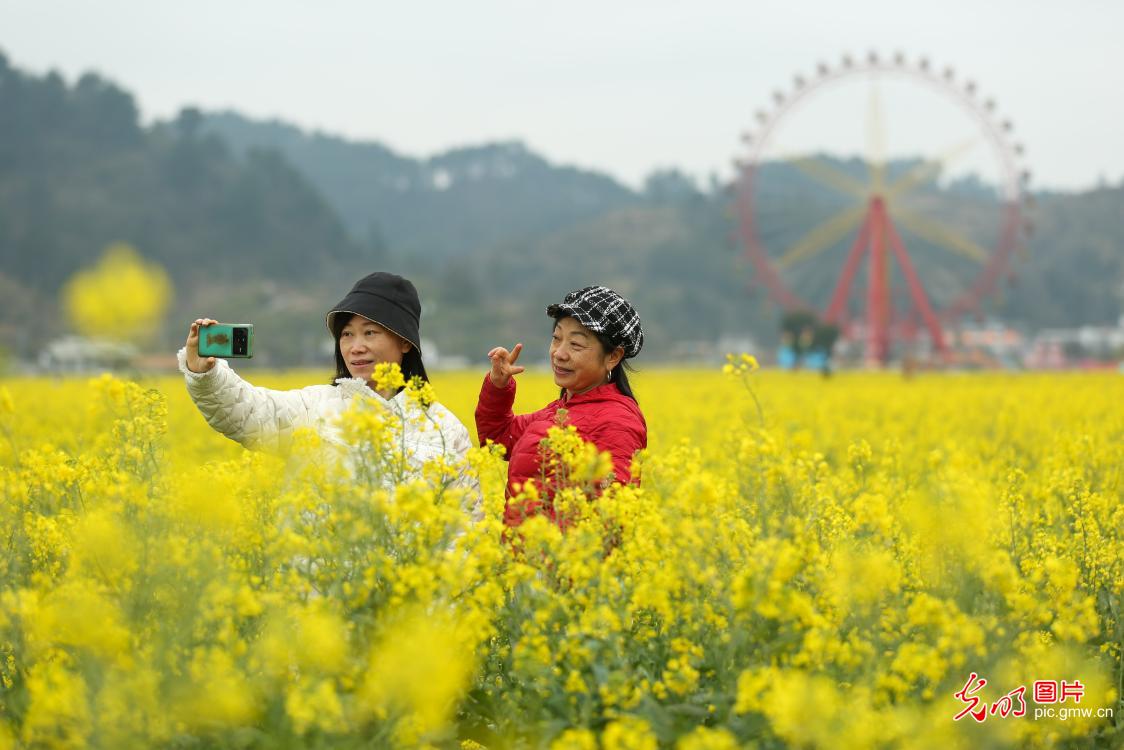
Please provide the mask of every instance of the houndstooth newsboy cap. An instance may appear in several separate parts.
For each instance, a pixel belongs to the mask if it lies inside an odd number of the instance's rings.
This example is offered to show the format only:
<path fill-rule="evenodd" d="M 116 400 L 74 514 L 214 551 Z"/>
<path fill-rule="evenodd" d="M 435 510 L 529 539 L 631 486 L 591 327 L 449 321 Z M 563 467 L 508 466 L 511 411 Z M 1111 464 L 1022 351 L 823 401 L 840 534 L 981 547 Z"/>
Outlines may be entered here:
<path fill-rule="evenodd" d="M 570 315 L 589 330 L 607 336 L 614 344 L 623 347 L 625 359 L 635 357 L 643 346 L 644 337 L 639 316 L 630 303 L 616 292 L 604 286 L 591 286 L 568 293 L 562 302 L 550 305 L 545 309 L 548 315 L 556 319 Z"/>

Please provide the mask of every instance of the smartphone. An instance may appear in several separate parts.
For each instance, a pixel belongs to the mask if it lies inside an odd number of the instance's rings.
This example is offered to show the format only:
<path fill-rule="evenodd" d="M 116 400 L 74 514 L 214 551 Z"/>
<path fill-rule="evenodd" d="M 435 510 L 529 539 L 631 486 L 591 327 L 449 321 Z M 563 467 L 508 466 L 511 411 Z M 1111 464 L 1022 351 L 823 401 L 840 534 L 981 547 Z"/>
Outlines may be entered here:
<path fill-rule="evenodd" d="M 203 357 L 252 358 L 253 324 L 237 323 L 235 324 L 218 324 L 200 327 L 199 332 L 199 355 Z"/>

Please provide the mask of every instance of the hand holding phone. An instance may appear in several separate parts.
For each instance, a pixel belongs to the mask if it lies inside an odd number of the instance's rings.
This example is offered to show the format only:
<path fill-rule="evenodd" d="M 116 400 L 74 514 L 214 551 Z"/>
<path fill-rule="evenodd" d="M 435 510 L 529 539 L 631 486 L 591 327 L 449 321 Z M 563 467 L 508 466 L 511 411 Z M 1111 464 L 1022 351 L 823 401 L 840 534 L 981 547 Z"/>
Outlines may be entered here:
<path fill-rule="evenodd" d="M 205 373 L 214 367 L 216 361 L 214 357 L 206 358 L 199 355 L 199 328 L 218 322 L 211 319 L 201 318 L 194 321 L 190 327 L 185 346 L 187 370 L 197 373 Z"/>
<path fill-rule="evenodd" d="M 217 357 L 252 358 L 253 324 L 219 324 L 215 319 L 203 318 L 192 322 L 186 342 L 187 368 L 193 372 L 204 373 L 213 368 Z"/>

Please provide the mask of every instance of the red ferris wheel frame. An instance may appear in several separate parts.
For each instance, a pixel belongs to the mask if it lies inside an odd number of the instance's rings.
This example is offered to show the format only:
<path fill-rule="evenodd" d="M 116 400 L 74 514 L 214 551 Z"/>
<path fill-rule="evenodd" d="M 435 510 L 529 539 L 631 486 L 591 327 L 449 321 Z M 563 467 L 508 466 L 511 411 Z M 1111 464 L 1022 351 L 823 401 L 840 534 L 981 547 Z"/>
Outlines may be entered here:
<path fill-rule="evenodd" d="M 819 307 L 801 298 L 783 281 L 759 236 L 754 197 L 763 153 L 778 125 L 809 95 L 841 80 L 876 75 L 904 76 L 934 88 L 965 110 L 979 125 L 1000 168 L 1002 199 L 999 237 L 994 248 L 987 252 L 980 271 L 961 293 L 940 311 L 933 308 L 892 220 L 883 188 L 870 191 L 865 214 L 832 296 L 822 314 L 831 322 L 846 323 L 846 303 L 862 256 L 869 257 L 870 277 L 867 293 L 867 359 L 884 363 L 888 356 L 892 326 L 887 271 L 891 255 L 904 275 L 915 310 L 923 321 L 937 352 L 946 350 L 942 324 L 979 308 L 982 300 L 994 290 L 1030 224 L 1023 219 L 1023 204 L 1030 173 L 1017 165 L 1024 148 L 1007 140 L 1013 128 L 1009 120 L 996 120 L 994 100 L 979 100 L 974 82 L 958 83 L 951 67 L 937 73 L 926 58 L 910 65 L 900 52 L 887 62 L 872 52 L 861 62 L 845 55 L 837 68 L 821 63 L 811 79 L 796 75 L 792 93 L 773 92 L 773 110 L 757 112 L 758 131 L 742 136 L 751 149 L 747 159 L 737 161 L 736 203 L 740 238 L 746 254 L 773 299 L 787 309 L 815 309 Z M 929 170 L 940 161 L 921 165 Z"/>

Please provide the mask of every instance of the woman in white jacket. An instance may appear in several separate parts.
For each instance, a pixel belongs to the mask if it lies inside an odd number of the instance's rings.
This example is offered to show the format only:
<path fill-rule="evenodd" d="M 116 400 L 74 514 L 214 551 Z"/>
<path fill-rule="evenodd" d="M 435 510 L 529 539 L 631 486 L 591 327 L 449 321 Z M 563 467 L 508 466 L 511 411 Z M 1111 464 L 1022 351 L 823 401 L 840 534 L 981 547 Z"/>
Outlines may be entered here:
<path fill-rule="evenodd" d="M 178 352 L 178 361 L 192 399 L 211 427 L 251 449 L 285 449 L 295 428 L 312 427 L 328 442 L 344 445 L 336 420 L 361 397 L 403 419 L 403 440 L 411 467 L 416 471 L 426 461 L 443 455 L 458 461 L 472 445 L 467 428 L 446 408 L 435 401 L 420 415 L 420 405 L 408 399 L 405 390 L 378 392 L 372 375 L 376 365 L 392 361 L 399 364 L 407 381 L 415 374 L 428 382 L 420 351 L 420 303 L 414 284 L 401 277 L 380 271 L 361 279 L 344 299 L 327 313 L 326 324 L 335 340 L 336 373 L 333 383 L 283 391 L 252 386 L 234 372 L 224 360 L 198 355 L 199 327 L 218 322 L 204 317 L 191 324 L 185 347 Z"/>

